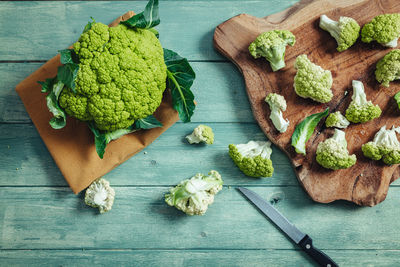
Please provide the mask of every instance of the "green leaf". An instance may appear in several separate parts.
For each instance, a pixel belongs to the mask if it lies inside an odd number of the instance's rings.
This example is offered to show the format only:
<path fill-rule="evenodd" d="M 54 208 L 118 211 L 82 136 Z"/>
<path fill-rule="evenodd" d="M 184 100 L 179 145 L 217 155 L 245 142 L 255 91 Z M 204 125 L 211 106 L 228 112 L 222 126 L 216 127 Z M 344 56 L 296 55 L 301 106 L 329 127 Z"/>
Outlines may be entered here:
<path fill-rule="evenodd" d="M 53 115 L 54 116 L 50 121 L 49 123 L 53 129 L 60 129 L 66 126 L 66 115 L 63 109 L 59 106 L 58 102 L 58 98 L 61 92 L 64 87 L 64 84 L 60 81 L 56 82 L 58 83 L 53 83 L 51 90 L 47 96 L 46 97 L 47 106 L 49 110 Z"/>
<path fill-rule="evenodd" d="M 195 108 L 194 100 L 194 96 L 190 89 L 192 85 L 195 78 L 195 74 L 189 63 L 186 58 L 183 58 L 176 53 L 168 49 L 164 49 L 164 60 L 167 67 L 167 87 L 171 89 L 173 105 L 174 109 L 178 111 L 180 119 L 184 122 L 190 122 L 192 116 Z"/>
<path fill-rule="evenodd" d="M 396 101 L 398 105 L 398 106 L 400 110 L 400 92 L 399 92 L 395 94 L 394 98 Z"/>
<path fill-rule="evenodd" d="M 61 50 L 57 51 L 60 53 L 60 62 L 63 64 L 67 64 L 72 63 L 79 64 L 79 59 L 77 55 L 73 49 L 63 49 L 65 50 Z"/>
<path fill-rule="evenodd" d="M 309 139 L 313 133 L 320 120 L 325 117 L 329 114 L 329 108 L 328 108 L 324 111 L 319 113 L 313 114 L 307 117 L 301 122 L 297 125 L 292 136 L 291 140 L 291 144 L 295 149 L 297 153 L 302 153 L 300 154 L 306 155 L 306 143 Z"/>
<path fill-rule="evenodd" d="M 158 8 L 158 0 L 150 0 L 146 6 L 143 12 L 140 13 L 136 15 L 125 21 L 120 22 L 128 27 L 135 28 L 150 29 L 160 24 L 160 20 Z"/>
<path fill-rule="evenodd" d="M 71 88 L 74 93 L 76 93 L 75 88 L 75 80 L 79 69 L 79 65 L 75 63 L 68 63 L 58 68 L 57 79 L 65 84 L 67 87 Z"/>
<path fill-rule="evenodd" d="M 162 123 L 157 120 L 153 115 L 148 116 L 148 117 L 135 121 L 134 125 L 135 129 L 150 129 L 160 127 L 162 127 Z"/>
<path fill-rule="evenodd" d="M 155 28 L 154 28 L 147 29 L 151 32 L 154 33 L 157 38 L 159 38 L 159 33 Z"/>
<path fill-rule="evenodd" d="M 43 93 L 47 93 L 51 91 L 53 86 L 56 81 L 56 77 L 52 78 L 49 78 L 44 81 L 45 82 L 41 81 L 38 81 L 38 83 L 42 85 L 42 87 L 41 92 Z"/>
<path fill-rule="evenodd" d="M 93 17 L 91 17 L 92 21 L 92 22 L 89 21 L 85 27 L 82 33 L 84 33 L 90 30 L 93 24 L 96 22 Z"/>

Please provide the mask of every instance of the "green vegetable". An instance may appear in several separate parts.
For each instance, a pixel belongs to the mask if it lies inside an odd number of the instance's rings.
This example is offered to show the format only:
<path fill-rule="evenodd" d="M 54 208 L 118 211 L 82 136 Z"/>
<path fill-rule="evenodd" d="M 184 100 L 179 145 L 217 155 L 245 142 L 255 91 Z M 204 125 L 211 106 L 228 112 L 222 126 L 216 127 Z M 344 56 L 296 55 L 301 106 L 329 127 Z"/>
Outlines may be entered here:
<path fill-rule="evenodd" d="M 388 53 L 381 59 L 377 63 L 375 72 L 376 80 L 384 86 L 389 88 L 389 83 L 395 80 L 400 80 L 400 50 L 398 49 L 394 49 Z"/>
<path fill-rule="evenodd" d="M 340 17 L 338 22 L 331 19 L 325 15 L 321 15 L 320 20 L 319 27 L 329 32 L 331 36 L 335 39 L 338 45 L 337 51 L 341 52 L 348 49 L 350 47 L 355 43 L 359 36 L 360 28 L 359 24 L 353 18 L 347 17 Z"/>
<path fill-rule="evenodd" d="M 50 119 L 49 123 L 53 129 L 59 129 L 63 128 L 66 124 L 66 115 L 63 109 L 59 105 L 58 101 L 61 90 L 64 88 L 64 84 L 55 78 L 47 79 L 46 78 L 45 82 L 37 82 L 42 85 L 42 93 L 49 93 L 46 97 L 46 101 L 49 111 L 53 114 L 53 118 Z"/>
<path fill-rule="evenodd" d="M 323 69 L 319 66 L 313 63 L 308 59 L 306 55 L 301 55 L 296 58 L 294 67 L 298 70 L 294 78 L 294 87 L 295 91 L 300 97 L 313 99 L 315 101 L 322 103 L 327 103 L 332 99 L 333 95 L 331 88 L 333 82 L 331 72 Z"/>
<path fill-rule="evenodd" d="M 307 117 L 297 125 L 291 138 L 291 144 L 295 149 L 296 152 L 301 154 L 306 155 L 306 144 L 309 139 L 313 133 L 316 127 L 322 118 L 326 117 L 329 113 L 329 109 L 328 107 L 325 111 L 318 113 L 313 114 Z"/>
<path fill-rule="evenodd" d="M 394 98 L 397 104 L 398 104 L 399 110 L 400 108 L 400 92 L 399 92 L 395 94 Z"/>
<path fill-rule="evenodd" d="M 120 22 L 124 24 L 129 27 L 133 28 L 150 29 L 160 24 L 160 20 L 158 8 L 158 0 L 150 0 L 146 6 L 144 11 L 136 15 L 125 21 Z"/>
<path fill-rule="evenodd" d="M 336 112 L 329 114 L 325 122 L 327 128 L 328 127 L 345 128 L 347 128 L 350 124 L 350 123 L 346 118 L 346 117 L 341 114 L 340 111 L 336 111 Z"/>
<path fill-rule="evenodd" d="M 362 42 L 369 43 L 373 41 L 376 41 L 382 45 L 388 47 L 396 47 L 398 39 L 400 35 L 400 13 L 395 13 L 393 14 L 387 14 L 379 15 L 372 19 L 372 21 L 364 25 L 361 32 Z"/>
<path fill-rule="evenodd" d="M 363 145 L 362 149 L 364 156 L 374 160 L 378 160 L 383 159 L 383 162 L 388 165 L 396 164 L 400 164 L 400 143 L 397 138 L 396 133 L 400 133 L 400 127 L 393 127 L 389 130 L 386 129 L 386 126 L 383 126 L 376 134 L 373 140 Z"/>
<path fill-rule="evenodd" d="M 104 213 L 112 209 L 112 206 L 114 201 L 115 193 L 114 189 L 110 187 L 110 183 L 103 178 L 99 178 L 92 183 L 87 189 L 85 193 L 85 203 L 89 206 L 99 209 L 100 213 Z"/>
<path fill-rule="evenodd" d="M 222 189 L 223 181 L 220 174 L 217 171 L 213 170 L 209 172 L 208 176 L 200 173 L 197 174 L 191 178 L 180 182 L 176 187 L 170 189 L 168 194 L 165 195 L 165 201 L 168 205 L 173 206 L 189 215 L 204 215 L 208 208 L 208 206 L 214 202 L 214 196 Z"/>
<path fill-rule="evenodd" d="M 376 118 L 380 117 L 381 113 L 381 109 L 378 105 L 374 105 L 371 101 L 367 101 L 366 96 L 364 89 L 363 83 L 354 79 L 352 82 L 353 90 L 352 100 L 349 106 L 346 111 L 346 117 L 350 122 L 357 123 L 364 123 Z"/>
<path fill-rule="evenodd" d="M 209 144 L 213 144 L 214 140 L 214 134 L 211 127 L 204 125 L 198 125 L 190 135 L 186 136 L 187 141 L 191 144 L 197 143 L 195 144 L 197 144 L 202 142 L 211 145 Z"/>
<path fill-rule="evenodd" d="M 250 141 L 246 144 L 236 144 L 238 145 L 230 144 L 229 147 L 229 154 L 232 159 L 239 169 L 246 175 L 252 177 L 272 177 L 274 170 L 270 157 L 272 153 L 271 144 L 269 141 Z"/>
<path fill-rule="evenodd" d="M 336 128 L 333 136 L 318 144 L 316 155 L 316 161 L 323 167 L 329 169 L 335 170 L 342 169 L 346 169 L 354 165 L 357 159 L 355 155 L 349 155 L 347 148 L 347 142 L 345 138 L 345 132 L 341 131 Z"/>
<path fill-rule="evenodd" d="M 286 131 L 289 125 L 289 121 L 284 119 L 283 116 L 282 111 L 286 110 L 287 106 L 285 98 L 281 95 L 275 93 L 271 93 L 266 96 L 265 101 L 269 105 L 271 112 L 269 117 L 278 131 L 282 133 Z"/>
<path fill-rule="evenodd" d="M 285 65 L 284 59 L 286 47 L 288 45 L 293 46 L 295 43 L 295 37 L 290 31 L 284 30 L 272 30 L 261 34 L 250 44 L 249 49 L 250 54 L 255 58 L 263 57 L 270 62 L 270 65 L 273 71 L 276 71 L 286 66 Z"/>

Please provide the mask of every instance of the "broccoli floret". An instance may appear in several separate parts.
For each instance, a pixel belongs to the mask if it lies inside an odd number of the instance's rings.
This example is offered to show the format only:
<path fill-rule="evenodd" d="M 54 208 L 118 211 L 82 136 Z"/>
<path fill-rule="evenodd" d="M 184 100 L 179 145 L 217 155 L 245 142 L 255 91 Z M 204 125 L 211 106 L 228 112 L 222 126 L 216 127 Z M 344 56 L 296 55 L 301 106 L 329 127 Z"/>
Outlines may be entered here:
<path fill-rule="evenodd" d="M 338 45 L 337 50 L 340 52 L 346 50 L 354 44 L 359 36 L 360 28 L 359 24 L 353 18 L 347 17 L 340 17 L 338 22 L 331 19 L 325 15 L 320 16 L 320 22 L 319 24 L 320 28 L 329 32 L 331 36 L 335 39 Z"/>
<path fill-rule="evenodd" d="M 214 134 L 211 127 L 204 125 L 200 125 L 196 127 L 192 133 L 192 134 L 186 136 L 187 141 L 191 144 L 197 143 L 195 144 L 197 144 L 202 142 L 208 144 L 213 144 L 214 140 Z"/>
<path fill-rule="evenodd" d="M 336 111 L 338 112 L 331 113 L 327 118 L 325 122 L 327 128 L 328 127 L 345 128 L 347 128 L 350 124 L 350 122 L 339 112 L 341 111 Z"/>
<path fill-rule="evenodd" d="M 345 116 L 350 122 L 357 123 L 364 123 L 376 118 L 380 117 L 381 113 L 381 109 L 378 105 L 374 105 L 371 101 L 367 101 L 365 92 L 364 87 L 362 82 L 355 80 L 352 81 L 353 91 L 352 100 L 348 108 L 347 108 Z"/>
<path fill-rule="evenodd" d="M 217 171 L 213 170 L 209 172 L 208 176 L 200 173 L 197 174 L 191 178 L 180 182 L 177 186 L 169 190 L 170 193 L 165 195 L 165 201 L 168 205 L 173 206 L 189 215 L 204 215 L 207 210 L 209 205 L 213 203 L 215 195 L 222 189 L 223 181 L 220 174 Z"/>
<path fill-rule="evenodd" d="M 395 13 L 393 14 L 387 14 L 379 15 L 372 19 L 372 21 L 364 25 L 361 32 L 361 37 L 363 42 L 369 43 L 375 40 L 382 45 L 388 47 L 396 47 L 398 39 L 400 35 L 400 13 Z"/>
<path fill-rule="evenodd" d="M 400 143 L 397 138 L 396 133 L 400 133 L 400 127 L 393 127 L 389 130 L 386 129 L 386 126 L 383 126 L 375 135 L 373 140 L 363 145 L 362 149 L 364 156 L 374 160 L 378 160 L 383 159 L 383 162 L 388 165 L 396 164 L 400 164 Z"/>
<path fill-rule="evenodd" d="M 384 86 L 389 88 L 389 83 L 395 80 L 400 80 L 400 51 L 399 49 L 395 49 L 386 54 L 377 64 L 375 72 L 376 80 Z"/>
<path fill-rule="evenodd" d="M 229 154 L 233 161 L 244 174 L 251 177 L 271 177 L 273 173 L 274 169 L 270 157 L 272 153 L 271 144 L 269 141 L 250 141 L 246 144 L 236 144 L 238 145 L 230 144 L 229 147 Z"/>
<path fill-rule="evenodd" d="M 103 213 L 111 210 L 114 201 L 115 193 L 114 189 L 110 187 L 110 183 L 103 178 L 99 178 L 92 183 L 87 189 L 85 195 L 85 203 L 90 206 L 99 209 L 100 213 Z"/>
<path fill-rule="evenodd" d="M 286 66 L 285 65 L 284 59 L 286 47 L 288 45 L 293 46 L 295 43 L 295 37 L 290 31 L 284 30 L 272 30 L 261 34 L 250 44 L 249 49 L 250 54 L 255 58 L 265 57 L 270 63 L 270 65 L 273 71 L 276 71 Z"/>
<path fill-rule="evenodd" d="M 283 116 L 282 111 L 285 111 L 287 106 L 285 98 L 281 95 L 274 93 L 269 93 L 265 99 L 265 102 L 267 102 L 270 108 L 271 112 L 269 117 L 272 121 L 275 127 L 278 131 L 282 133 L 286 131 L 289 125 L 289 121 L 284 119 Z"/>
<path fill-rule="evenodd" d="M 323 69 L 319 66 L 313 63 L 308 59 L 306 55 L 301 55 L 296 58 L 296 61 L 294 67 L 298 70 L 294 78 L 294 87 L 295 91 L 300 97 L 313 99 L 315 101 L 322 103 L 327 103 L 332 99 L 333 95 L 331 88 L 333 82 L 331 72 Z"/>
<path fill-rule="evenodd" d="M 349 155 L 347 148 L 347 142 L 345 138 L 345 132 L 341 131 L 342 130 L 335 129 L 334 135 L 330 138 L 327 139 L 319 144 L 317 148 L 316 155 L 316 160 L 321 166 L 325 168 L 334 170 L 343 169 L 349 168 L 355 164 L 357 159 L 355 155 Z"/>

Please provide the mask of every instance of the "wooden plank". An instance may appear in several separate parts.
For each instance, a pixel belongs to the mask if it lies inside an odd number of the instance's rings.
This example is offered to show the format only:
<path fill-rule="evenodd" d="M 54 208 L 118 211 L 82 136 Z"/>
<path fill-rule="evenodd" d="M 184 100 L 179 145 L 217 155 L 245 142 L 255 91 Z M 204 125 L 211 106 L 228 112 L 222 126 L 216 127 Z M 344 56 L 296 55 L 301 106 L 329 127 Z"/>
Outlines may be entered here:
<path fill-rule="evenodd" d="M 49 188 L 33 187 L 5 188 L 0 189 L 0 202 L 2 207 L 0 211 L 0 248 L 5 249 L 90 249 L 109 248 L 132 249 L 292 249 L 296 246 L 249 203 L 244 198 L 236 189 L 226 187 L 218 194 L 215 201 L 204 216 L 188 216 L 164 203 L 164 194 L 168 191 L 167 187 L 144 187 L 115 188 L 116 197 L 112 212 L 99 216 L 97 210 L 87 207 L 83 201 L 83 194 L 76 196 L 66 188 Z M 272 202 L 290 220 L 300 229 L 314 238 L 315 245 L 322 249 L 400 249 L 400 224 L 395 211 L 400 200 L 400 187 L 391 188 L 387 200 L 373 208 L 361 208 L 351 203 L 341 202 L 334 204 L 321 204 L 313 202 L 300 187 L 253 187 L 254 191 Z"/>
<path fill-rule="evenodd" d="M 189 145 L 183 137 L 189 134 L 198 124 L 192 123 L 186 124 L 178 123 L 168 130 L 146 149 L 115 169 L 105 176 L 114 185 L 173 185 L 181 179 L 188 178 L 198 172 L 207 172 L 213 169 L 220 171 L 227 185 L 292 185 L 297 186 L 298 184 L 287 158 L 284 154 L 274 147 L 272 157 L 275 168 L 274 177 L 263 179 L 257 179 L 244 176 L 235 166 L 229 156 L 227 147 L 229 143 L 237 143 L 246 142 L 251 139 L 266 140 L 256 124 L 220 123 L 213 123 L 209 124 L 215 131 L 215 142 L 212 146 L 196 145 Z M 0 186 L 27 185 L 65 186 L 66 183 L 39 136 L 33 125 L 25 124 L 0 124 L 0 182 Z"/>
<path fill-rule="evenodd" d="M 195 97 L 198 104 L 194 115 L 191 120 L 194 122 L 254 122 L 250 108 L 244 88 L 243 80 L 238 71 L 231 63 L 199 62 L 191 62 L 197 76 L 193 86 Z M 26 77 L 42 65 L 42 63 L 0 63 L 0 79 L 2 82 L 0 85 L 0 122 L 14 123 L 12 122 L 23 123 L 30 122 L 29 117 L 20 99 L 15 91 L 15 86 Z"/>
<path fill-rule="evenodd" d="M 146 1 L 80 2 L 60 2 L 56 1 L 32 2 L 11 2 L 0 2 L 0 23 L 2 30 L 0 38 L 0 60 L 46 60 L 52 58 L 59 50 L 68 46 L 78 38 L 84 26 L 92 15 L 97 21 L 107 24 L 128 10 L 139 11 L 143 10 Z M 160 34 L 160 39 L 164 47 L 178 51 L 183 56 L 193 60 L 225 60 L 212 47 L 212 35 L 214 27 L 228 18 L 243 12 L 253 14 L 258 17 L 278 12 L 294 4 L 298 0 L 269 0 L 267 1 L 250 1 L 249 4 L 244 4 L 240 1 L 217 1 L 213 2 L 207 1 L 160 1 L 160 14 L 162 23 L 158 27 Z"/>
<path fill-rule="evenodd" d="M 0 251 L 0 262 L 6 266 L 62 266 L 86 266 L 90 265 L 105 266 L 174 266 L 178 267 L 189 266 L 205 267 L 212 266 L 229 266 L 233 267 L 244 266 L 260 267 L 269 266 L 318 266 L 301 251 L 287 250 L 96 250 L 92 251 L 60 250 L 27 250 L 5 251 Z M 378 262 L 380 267 L 393 266 L 397 264 L 400 256 L 400 251 L 396 250 L 325 250 L 340 266 L 375 266 Z"/>

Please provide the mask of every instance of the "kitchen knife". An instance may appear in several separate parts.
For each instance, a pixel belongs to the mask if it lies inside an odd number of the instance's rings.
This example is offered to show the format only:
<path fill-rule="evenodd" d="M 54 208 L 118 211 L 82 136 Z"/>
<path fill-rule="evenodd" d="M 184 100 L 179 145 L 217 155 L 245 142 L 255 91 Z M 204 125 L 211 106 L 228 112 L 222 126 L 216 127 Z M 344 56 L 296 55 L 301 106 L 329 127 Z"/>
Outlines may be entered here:
<path fill-rule="evenodd" d="M 307 235 L 303 233 L 291 223 L 277 210 L 269 203 L 254 192 L 248 189 L 239 186 L 238 190 L 247 198 L 264 214 L 298 245 L 312 258 L 321 266 L 328 267 L 336 267 L 338 266 L 331 258 L 321 251 L 313 246 L 311 238 Z"/>

